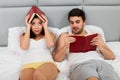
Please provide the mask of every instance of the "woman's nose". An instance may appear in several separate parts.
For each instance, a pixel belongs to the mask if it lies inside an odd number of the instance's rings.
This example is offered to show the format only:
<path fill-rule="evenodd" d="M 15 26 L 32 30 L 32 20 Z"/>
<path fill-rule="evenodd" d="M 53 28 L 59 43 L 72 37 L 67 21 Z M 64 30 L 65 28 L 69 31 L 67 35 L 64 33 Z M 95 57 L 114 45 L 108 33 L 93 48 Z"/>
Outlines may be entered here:
<path fill-rule="evenodd" d="M 39 28 L 40 25 L 37 24 L 36 23 L 35 28 Z"/>

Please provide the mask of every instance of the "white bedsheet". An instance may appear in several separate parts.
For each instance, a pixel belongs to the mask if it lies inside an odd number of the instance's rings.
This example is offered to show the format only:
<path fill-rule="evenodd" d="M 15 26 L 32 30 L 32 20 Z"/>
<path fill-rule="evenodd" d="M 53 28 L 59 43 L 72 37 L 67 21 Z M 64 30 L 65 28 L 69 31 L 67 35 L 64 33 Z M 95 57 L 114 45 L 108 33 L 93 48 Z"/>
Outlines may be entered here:
<path fill-rule="evenodd" d="M 22 62 L 21 61 L 21 55 L 16 53 L 17 52 L 9 51 L 8 51 L 7 47 L 0 47 L 0 80 L 18 80 L 19 76 L 19 74 Z M 111 50 L 115 53 L 116 57 L 116 59 L 112 61 L 113 60 L 104 60 L 107 62 L 111 64 L 118 75 L 120 76 L 120 68 L 119 70 L 120 64 L 120 42 L 108 42 L 107 44 Z M 57 63 L 59 68 L 61 71 L 59 75 L 58 76 L 57 80 L 69 80 L 69 78 L 67 77 L 69 74 L 69 68 L 68 64 L 66 60 L 62 61 L 64 62 Z"/>
<path fill-rule="evenodd" d="M 19 79 L 20 69 L 22 65 L 22 59 L 23 55 L 21 54 L 19 54 L 13 51 L 8 50 L 7 47 L 0 47 L 0 80 L 18 80 Z M 67 76 L 68 76 L 69 72 L 69 68 L 67 64 L 67 60 L 62 61 L 64 62 L 56 62 L 59 69 L 61 71 L 58 76 L 56 80 L 69 80 Z"/>

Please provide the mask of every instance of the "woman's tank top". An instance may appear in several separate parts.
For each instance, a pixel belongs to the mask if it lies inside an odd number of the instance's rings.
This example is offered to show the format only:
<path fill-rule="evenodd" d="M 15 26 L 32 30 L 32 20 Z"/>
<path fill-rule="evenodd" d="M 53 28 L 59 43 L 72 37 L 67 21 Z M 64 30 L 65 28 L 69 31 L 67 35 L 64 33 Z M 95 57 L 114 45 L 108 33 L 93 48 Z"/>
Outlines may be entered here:
<path fill-rule="evenodd" d="M 35 41 L 37 40 L 31 39 L 30 40 L 30 47 L 29 48 L 24 54 L 25 59 L 24 60 L 24 64 L 28 63 L 37 62 L 42 62 L 40 61 L 44 62 L 53 61 L 52 56 L 52 54 L 49 48 L 47 48 L 47 45 L 45 41 L 45 38 L 42 38 L 42 39 Z"/>

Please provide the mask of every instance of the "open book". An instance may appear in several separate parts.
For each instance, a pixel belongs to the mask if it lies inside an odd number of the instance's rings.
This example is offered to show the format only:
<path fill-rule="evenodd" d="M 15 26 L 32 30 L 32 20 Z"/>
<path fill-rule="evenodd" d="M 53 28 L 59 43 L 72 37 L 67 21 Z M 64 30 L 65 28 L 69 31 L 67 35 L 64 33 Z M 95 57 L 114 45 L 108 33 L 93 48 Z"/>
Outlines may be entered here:
<path fill-rule="evenodd" d="M 44 23 L 45 21 L 45 20 L 41 15 L 41 14 L 45 15 L 44 12 L 43 12 L 36 6 L 32 6 L 32 7 L 27 14 L 28 16 L 29 14 L 28 23 L 31 23 L 32 20 L 35 15 L 37 15 Z"/>
<path fill-rule="evenodd" d="M 96 46 L 91 45 L 90 42 L 93 38 L 97 36 L 99 34 L 95 33 L 97 34 L 93 34 L 85 36 L 74 36 L 72 35 L 70 36 L 76 38 L 76 41 L 72 43 L 70 43 L 70 46 L 69 51 L 72 52 L 84 52 L 96 50 Z"/>

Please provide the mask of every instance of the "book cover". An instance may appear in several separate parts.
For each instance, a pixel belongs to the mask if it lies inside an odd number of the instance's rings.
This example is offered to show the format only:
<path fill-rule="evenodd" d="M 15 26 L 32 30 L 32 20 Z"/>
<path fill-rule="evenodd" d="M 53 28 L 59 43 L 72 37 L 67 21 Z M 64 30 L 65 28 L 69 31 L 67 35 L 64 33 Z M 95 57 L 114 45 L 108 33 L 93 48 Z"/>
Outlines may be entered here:
<path fill-rule="evenodd" d="M 46 21 L 45 20 L 41 15 L 41 14 L 45 15 L 44 12 L 43 12 L 36 6 L 32 6 L 32 7 L 27 14 L 28 16 L 29 14 L 28 23 L 31 23 L 32 20 L 35 15 L 37 15 L 42 21 Z"/>
<path fill-rule="evenodd" d="M 72 52 L 86 52 L 96 50 L 96 46 L 90 45 L 90 41 L 99 34 L 90 34 L 92 35 L 82 36 L 72 36 L 74 35 L 70 36 L 76 38 L 76 41 L 72 43 L 70 43 L 69 51 Z"/>

